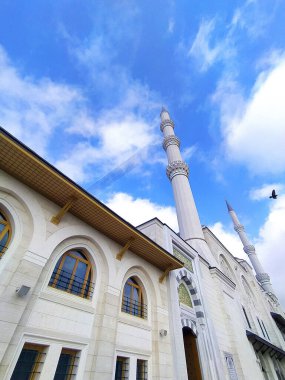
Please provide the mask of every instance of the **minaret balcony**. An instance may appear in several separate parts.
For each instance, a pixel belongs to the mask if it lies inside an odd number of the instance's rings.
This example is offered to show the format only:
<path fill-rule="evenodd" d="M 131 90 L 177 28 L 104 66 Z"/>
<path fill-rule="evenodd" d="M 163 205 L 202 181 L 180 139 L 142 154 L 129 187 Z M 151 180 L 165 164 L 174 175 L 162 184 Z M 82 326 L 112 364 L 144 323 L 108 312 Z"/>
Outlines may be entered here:
<path fill-rule="evenodd" d="M 160 125 L 160 129 L 162 133 L 163 132 L 164 128 L 168 126 L 172 127 L 174 130 L 174 122 L 171 120 L 163 120 Z"/>
<path fill-rule="evenodd" d="M 241 232 L 245 230 L 243 225 L 239 224 L 239 225 L 234 226 L 235 231 L 237 232 Z"/>
<path fill-rule="evenodd" d="M 174 135 L 170 136 L 168 136 L 164 138 L 163 143 L 163 145 L 162 145 L 165 151 L 167 150 L 167 149 L 170 145 L 174 145 L 178 146 L 179 149 L 180 145 L 180 141 L 179 138 L 178 138 Z"/>
<path fill-rule="evenodd" d="M 168 165 L 167 168 L 166 173 L 170 181 L 177 175 L 183 175 L 187 177 L 188 179 L 189 173 L 189 169 L 188 165 L 185 162 L 181 161 L 174 161 Z"/>

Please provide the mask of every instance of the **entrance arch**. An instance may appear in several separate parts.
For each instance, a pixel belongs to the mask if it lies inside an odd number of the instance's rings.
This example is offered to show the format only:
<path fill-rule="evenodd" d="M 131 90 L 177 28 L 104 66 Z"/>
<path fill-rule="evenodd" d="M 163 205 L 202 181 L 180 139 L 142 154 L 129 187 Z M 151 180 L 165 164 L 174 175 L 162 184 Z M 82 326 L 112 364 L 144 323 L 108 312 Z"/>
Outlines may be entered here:
<path fill-rule="evenodd" d="M 191 328 L 187 326 L 182 327 L 185 356 L 186 364 L 187 368 L 188 380 L 202 380 L 201 370 L 199 360 L 198 350 L 197 348 L 196 337 L 195 337 Z"/>
<path fill-rule="evenodd" d="M 193 300 L 195 312 L 196 312 L 196 317 L 200 324 L 203 325 L 205 324 L 204 318 L 204 314 L 201 300 L 198 289 L 196 285 L 194 280 L 189 272 L 185 269 L 180 269 L 176 275 L 177 284 L 178 288 L 181 281 L 185 282 L 187 286 Z"/>

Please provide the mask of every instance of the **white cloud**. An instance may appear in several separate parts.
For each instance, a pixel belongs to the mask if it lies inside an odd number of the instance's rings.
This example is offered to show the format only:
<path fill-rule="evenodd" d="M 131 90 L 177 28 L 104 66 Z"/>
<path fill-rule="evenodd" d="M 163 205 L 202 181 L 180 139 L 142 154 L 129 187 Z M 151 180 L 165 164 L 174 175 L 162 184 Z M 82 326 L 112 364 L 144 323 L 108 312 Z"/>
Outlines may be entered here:
<path fill-rule="evenodd" d="M 0 45 L 0 122 L 3 127 L 41 155 L 47 158 L 52 162 L 62 171 L 76 181 L 85 182 L 100 177 L 130 158 L 137 152 L 152 146 L 160 139 L 157 118 L 159 105 L 156 99 L 156 95 L 151 92 L 148 87 L 130 79 L 125 85 L 123 95 L 112 108 L 104 109 L 95 117 L 88 111 L 87 102 L 79 88 L 54 82 L 48 78 L 42 78 L 38 79 L 24 75 L 14 66 Z M 52 141 L 59 138 L 63 141 L 62 148 L 55 158 L 52 151 Z M 99 61 L 104 67 L 104 62 L 110 60 L 103 53 Z M 93 55 L 86 53 L 86 59 Z M 118 78 L 112 78 L 113 85 Z M 112 77 L 109 71 L 107 76 Z M 95 50 L 97 55 L 99 48 Z"/>
<path fill-rule="evenodd" d="M 244 259 L 248 261 L 248 260 L 247 256 L 243 250 L 242 244 L 239 238 L 236 233 L 232 230 L 227 230 L 224 225 L 220 222 L 218 222 L 213 225 L 208 227 L 217 237 L 226 248 L 236 257 Z"/>
<path fill-rule="evenodd" d="M 200 23 L 199 29 L 190 49 L 187 55 L 194 57 L 198 62 L 200 66 L 200 71 L 205 71 L 217 61 L 217 60 L 221 58 L 221 53 L 224 52 L 224 42 L 216 43 L 217 44 L 211 43 L 216 22 L 214 18 L 208 21 L 202 20 L 201 25 Z"/>
<path fill-rule="evenodd" d="M 98 138 L 98 143 L 94 145 L 87 141 L 83 143 L 81 142 L 74 144 L 72 152 L 67 154 L 56 162 L 56 166 L 76 181 L 87 181 L 94 177 L 94 165 L 97 167 L 96 172 L 96 178 L 104 176 L 108 172 L 118 169 L 122 170 L 124 165 L 126 171 L 135 165 L 140 168 L 143 162 L 142 158 L 146 155 L 148 151 L 154 144 L 156 137 L 153 130 L 155 126 L 149 124 L 144 120 L 139 118 L 132 114 L 121 115 L 120 118 L 114 118 L 111 111 L 111 116 L 103 115 L 91 125 L 85 124 L 86 128 L 80 126 L 70 128 L 69 132 L 81 134 L 88 137 Z M 132 163 L 128 162 L 130 160 L 134 161 Z"/>
<path fill-rule="evenodd" d="M 10 61 L 4 49 L 0 46 L 0 117 L 1 125 L 22 141 L 42 155 L 47 156 L 47 150 L 50 139 L 56 129 L 59 128 L 63 129 L 68 125 L 75 123 L 75 115 L 81 114 L 82 118 L 89 119 L 88 113 L 85 106 L 85 100 L 81 92 L 71 86 L 56 83 L 47 78 L 37 79 L 23 75 Z"/>
<path fill-rule="evenodd" d="M 97 167 L 96 174 L 97 178 L 104 176 L 112 170 L 118 168 L 136 154 L 155 145 L 160 138 L 158 126 L 158 111 L 161 106 L 158 95 L 147 86 L 134 79 L 124 66 L 118 64 L 117 59 L 118 50 L 113 40 L 117 34 L 113 24 L 108 26 L 108 31 L 103 35 L 95 34 L 90 40 L 82 41 L 74 40 L 64 29 L 62 32 L 69 46 L 69 50 L 71 54 L 85 71 L 96 94 L 103 98 L 105 104 L 113 104 L 108 108 L 102 109 L 94 120 L 87 119 L 83 114 L 83 122 L 80 114 L 70 126 L 68 132 L 79 136 L 86 141 L 84 146 L 80 141 L 76 146 L 73 153 L 63 156 L 57 163 L 58 167 L 68 170 L 68 175 L 78 181 L 90 179 L 92 164 Z M 84 151 L 85 147 L 92 153 L 88 156 Z M 119 17 L 125 17 L 124 11 Z M 126 15 L 132 19 L 133 14 Z M 91 143 L 96 141 L 96 147 Z M 77 162 L 78 170 L 74 163 Z M 138 169 L 141 163 L 138 162 Z"/>
<path fill-rule="evenodd" d="M 273 20 L 276 8 L 278 1 L 274 0 L 269 3 L 267 0 L 248 0 L 243 3 L 243 5 L 235 9 L 231 22 L 230 27 L 230 34 L 234 33 L 237 29 L 244 30 L 249 38 L 254 39 L 258 38 L 262 35 L 266 33 L 267 29 L 267 25 Z"/>
<path fill-rule="evenodd" d="M 132 224 L 136 226 L 141 224 L 153 218 L 157 217 L 163 222 L 170 226 L 173 230 L 178 231 L 178 227 L 175 209 L 172 207 L 159 205 L 152 202 L 148 199 L 143 198 L 139 198 L 135 199 L 131 195 L 124 193 L 116 193 L 107 201 L 106 205 L 126 220 Z"/>
<path fill-rule="evenodd" d="M 203 19 L 200 23 L 198 31 L 190 48 L 187 52 L 187 55 L 194 58 L 197 62 L 199 66 L 199 70 L 203 72 L 207 71 L 210 67 L 219 62 L 222 62 L 226 68 L 232 72 L 237 67 L 236 62 L 231 58 L 236 57 L 240 49 L 240 41 L 243 41 L 242 34 L 244 38 L 256 39 L 267 32 L 267 27 L 274 19 L 274 14 L 277 8 L 278 0 L 274 0 L 270 3 L 266 0 L 246 0 L 242 6 L 235 8 L 230 22 L 228 23 L 219 15 L 207 20 Z"/>
<path fill-rule="evenodd" d="M 260 188 L 255 189 L 251 189 L 249 194 L 250 198 L 250 199 L 255 200 L 268 199 L 271 194 L 274 188 L 277 194 L 282 190 L 284 186 L 281 184 L 274 183 L 272 184 L 266 184 L 264 185 Z"/>
<path fill-rule="evenodd" d="M 184 160 L 187 161 L 191 159 L 194 154 L 195 154 L 197 150 L 197 146 L 193 145 L 193 146 L 186 147 L 181 151 L 181 155 Z"/>
<path fill-rule="evenodd" d="M 227 83 L 226 77 L 220 82 L 214 95 L 213 100 L 218 102 L 220 107 L 222 131 L 224 136 L 224 146 L 228 157 L 232 160 L 246 165 L 251 172 L 257 174 L 279 174 L 285 171 L 285 150 L 283 146 L 285 139 L 285 130 L 284 126 L 285 114 L 285 109 L 283 100 L 285 97 L 285 55 L 282 55 L 271 69 L 260 73 L 248 99 L 244 99 L 237 85 L 234 81 Z"/>

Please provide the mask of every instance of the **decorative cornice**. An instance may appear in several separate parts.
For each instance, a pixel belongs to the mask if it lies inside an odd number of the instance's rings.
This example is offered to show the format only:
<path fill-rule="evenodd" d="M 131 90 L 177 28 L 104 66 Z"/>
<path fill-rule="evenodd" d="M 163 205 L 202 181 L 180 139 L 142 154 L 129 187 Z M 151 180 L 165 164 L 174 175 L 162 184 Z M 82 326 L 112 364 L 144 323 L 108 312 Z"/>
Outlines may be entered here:
<path fill-rule="evenodd" d="M 245 253 L 250 254 L 254 254 L 255 252 L 255 247 L 252 245 L 246 245 L 248 246 L 244 246 L 243 249 Z"/>
<path fill-rule="evenodd" d="M 166 126 L 169 126 L 173 128 L 174 130 L 174 122 L 171 120 L 165 120 L 161 122 L 160 127 L 162 133 L 164 129 Z"/>
<path fill-rule="evenodd" d="M 240 224 L 235 226 L 234 227 L 234 228 L 236 232 L 240 232 L 244 231 L 244 226 Z"/>
<path fill-rule="evenodd" d="M 166 172 L 168 177 L 170 180 L 170 181 L 177 175 L 183 175 L 187 177 L 189 176 L 189 170 L 188 166 L 185 162 L 181 161 L 174 161 L 168 165 L 167 168 Z"/>
<path fill-rule="evenodd" d="M 216 267 L 209 267 L 210 272 L 211 274 L 216 276 L 229 286 L 231 288 L 234 290 L 235 290 L 236 286 L 236 284 L 227 276 Z"/>
<path fill-rule="evenodd" d="M 180 147 L 180 140 L 174 135 L 170 136 L 168 136 L 164 138 L 163 143 L 163 147 L 166 152 L 167 147 L 171 145 L 175 145 L 179 147 Z"/>

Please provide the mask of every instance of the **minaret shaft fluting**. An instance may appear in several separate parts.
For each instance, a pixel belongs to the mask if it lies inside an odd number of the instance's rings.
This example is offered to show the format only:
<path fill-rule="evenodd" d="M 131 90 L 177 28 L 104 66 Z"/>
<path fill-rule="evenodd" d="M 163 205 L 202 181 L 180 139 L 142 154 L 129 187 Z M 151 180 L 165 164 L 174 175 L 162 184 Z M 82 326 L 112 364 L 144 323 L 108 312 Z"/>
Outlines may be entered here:
<path fill-rule="evenodd" d="M 268 274 L 264 270 L 255 251 L 255 247 L 251 243 L 246 234 L 244 226 L 240 224 L 239 220 L 235 212 L 231 206 L 226 201 L 227 205 L 228 211 L 232 220 L 235 230 L 238 234 L 243 245 L 243 251 L 247 254 L 252 265 L 255 271 L 257 280 L 261 285 L 264 290 L 276 298 L 274 294 L 273 288 L 270 282 L 270 278 Z"/>
<path fill-rule="evenodd" d="M 166 152 L 168 160 L 167 173 L 172 185 L 176 207 L 178 223 L 181 237 L 187 241 L 197 239 L 204 239 L 203 233 L 198 214 L 188 179 L 189 173 L 188 165 L 183 161 L 180 152 L 180 144 L 179 140 L 174 133 L 174 124 L 169 115 L 168 111 L 163 108 L 161 112 L 161 130 L 164 136 L 163 147 Z"/>

